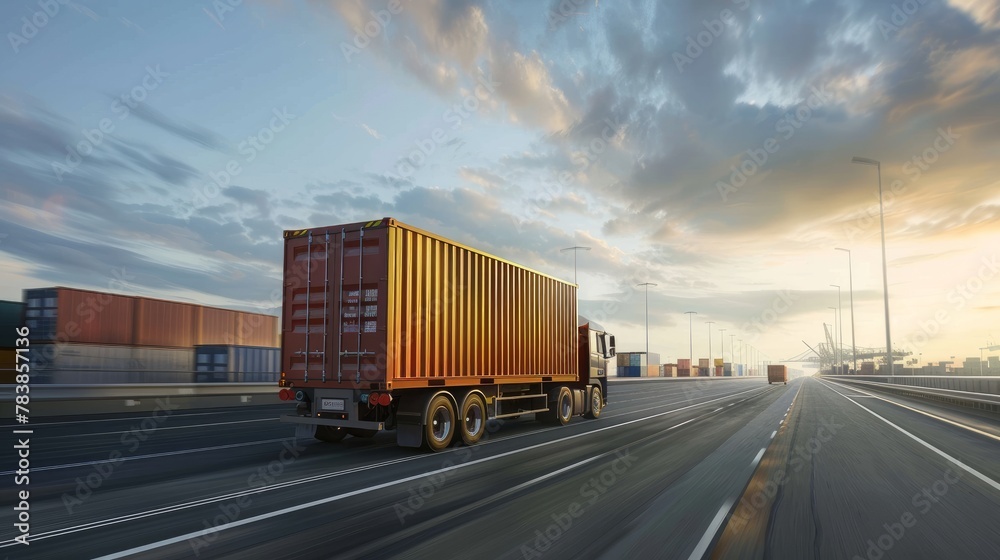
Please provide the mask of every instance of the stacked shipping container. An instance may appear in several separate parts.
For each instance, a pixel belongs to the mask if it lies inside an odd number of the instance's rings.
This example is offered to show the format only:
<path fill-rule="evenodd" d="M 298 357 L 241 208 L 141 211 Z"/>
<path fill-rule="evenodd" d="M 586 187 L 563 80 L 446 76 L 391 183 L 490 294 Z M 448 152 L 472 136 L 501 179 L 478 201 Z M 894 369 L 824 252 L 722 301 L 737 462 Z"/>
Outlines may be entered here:
<path fill-rule="evenodd" d="M 677 377 L 691 377 L 691 360 L 686 358 L 683 359 L 678 359 L 677 369 Z"/>
<path fill-rule="evenodd" d="M 196 374 L 195 382 L 278 382 L 280 366 L 280 348 L 240 346 L 211 345 L 195 347 Z"/>
<path fill-rule="evenodd" d="M 220 344 L 277 347 L 279 343 L 278 318 L 274 316 L 133 296 L 127 296 L 61 287 L 24 290 L 26 324 L 31 328 L 31 342 L 49 342 L 191 348 L 197 345 Z"/>
<path fill-rule="evenodd" d="M 617 353 L 617 376 L 622 377 L 656 377 L 660 375 L 659 354 L 651 353 L 647 356 L 646 352 L 627 352 L 623 353 Z"/>
<path fill-rule="evenodd" d="M 78 384 L 192 382 L 195 378 L 196 363 L 195 346 L 209 345 L 266 347 L 276 351 L 279 343 L 278 318 L 273 316 L 142 297 L 111 294 L 63 287 L 24 290 L 24 322 L 31 330 L 33 380 L 47 383 Z M 256 373 L 279 374 L 278 365 L 269 371 Z M 274 381 L 276 377 L 270 376 L 265 381 Z"/>
<path fill-rule="evenodd" d="M 13 384 L 15 379 L 16 359 L 16 349 L 17 329 L 23 326 L 23 304 L 19 302 L 5 301 L 0 301 L 0 384 Z"/>

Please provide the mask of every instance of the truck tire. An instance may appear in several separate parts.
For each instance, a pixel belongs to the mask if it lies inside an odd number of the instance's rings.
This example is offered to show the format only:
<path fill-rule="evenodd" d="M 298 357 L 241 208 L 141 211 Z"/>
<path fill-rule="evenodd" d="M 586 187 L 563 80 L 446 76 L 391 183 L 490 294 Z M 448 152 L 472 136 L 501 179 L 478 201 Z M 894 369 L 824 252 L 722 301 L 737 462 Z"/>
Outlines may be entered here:
<path fill-rule="evenodd" d="M 560 425 L 565 425 L 569 423 L 573 415 L 574 404 L 572 393 L 568 387 L 563 386 L 559 390 L 555 405 L 556 422 Z"/>
<path fill-rule="evenodd" d="M 550 411 L 535 414 L 537 419 L 546 423 L 557 425 L 564 425 L 568 424 L 573 414 L 573 397 L 572 393 L 568 387 L 563 386 L 558 389 L 558 393 L 556 398 L 550 405 Z"/>
<path fill-rule="evenodd" d="M 319 425 L 316 427 L 315 438 L 326 443 L 334 443 L 342 441 L 347 434 L 347 432 L 342 428 L 333 426 Z"/>
<path fill-rule="evenodd" d="M 487 424 L 487 412 L 485 402 L 478 393 L 469 393 L 465 398 L 461 406 L 460 423 L 460 432 L 463 443 L 470 446 L 476 444 L 482 437 L 485 433 Z"/>
<path fill-rule="evenodd" d="M 603 408 L 603 398 L 600 387 L 594 386 L 591 391 L 590 408 L 584 416 L 588 419 L 595 419 L 599 418 Z"/>
<path fill-rule="evenodd" d="M 424 430 L 425 445 L 432 451 L 437 452 L 446 449 L 452 442 L 456 429 L 456 416 L 454 406 L 449 398 L 442 393 L 432 398 L 427 408 Z"/>

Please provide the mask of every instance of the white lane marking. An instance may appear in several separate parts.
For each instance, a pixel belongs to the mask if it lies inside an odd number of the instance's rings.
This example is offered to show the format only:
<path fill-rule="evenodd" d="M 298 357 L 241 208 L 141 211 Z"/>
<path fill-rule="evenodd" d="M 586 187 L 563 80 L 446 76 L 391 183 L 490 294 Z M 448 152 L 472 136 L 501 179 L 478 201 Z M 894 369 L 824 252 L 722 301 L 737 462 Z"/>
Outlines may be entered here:
<path fill-rule="evenodd" d="M 174 537 L 104 556 L 99 558 L 110 560 L 141 553 L 178 543 L 192 538 L 203 537 L 221 532 L 225 530 L 273 518 L 363 494 L 436 475 L 450 472 L 513 455 L 601 432 L 663 416 L 726 398 L 721 397 L 707 402 L 655 414 L 644 418 L 627 421 L 622 423 L 572 435 L 556 440 L 545 442 L 483 458 L 395 480 L 285 508 Z M 668 428 L 673 429 L 699 419 L 694 418 Z M 13 541 L 4 542 L 0 547 L 10 546 Z M 759 391 L 759 389 L 753 389 L 742 392 L 745 393 Z M 40 540 L 36 535 L 33 540 Z"/>
<path fill-rule="evenodd" d="M 777 430 L 773 431 L 770 437 L 770 439 L 772 439 L 776 436 Z"/>
<path fill-rule="evenodd" d="M 716 409 L 712 412 L 717 412 L 723 410 L 724 407 L 721 407 Z"/>
<path fill-rule="evenodd" d="M 278 417 L 268 418 L 246 420 L 201 424 L 191 425 L 175 426 L 157 427 L 156 431 L 184 429 L 217 426 L 258 422 L 278 422 Z M 112 435 L 123 434 L 135 431 L 135 428 L 129 430 L 102 432 L 77 434 L 58 436 L 51 436 L 43 439 L 77 438 L 80 437 L 104 435 Z"/>
<path fill-rule="evenodd" d="M 110 418 L 72 421 L 48 422 L 31 422 L 32 427 L 33 426 L 79 425 L 78 424 L 119 421 L 123 422 L 135 420 L 144 420 L 150 416 L 142 416 L 140 417 Z M 170 415 L 171 418 L 211 415 L 234 414 L 234 410 L 224 411 L 197 413 L 179 414 L 175 413 Z M 0 428 L 7 428 L 18 427 L 18 424 L 0 425 Z M 261 407 L 273 407 L 277 408 L 278 405 L 258 405 Z M 243 412 L 243 408 L 238 411 Z M 246 407 L 250 409 L 255 407 Z"/>
<path fill-rule="evenodd" d="M 852 398 L 873 398 L 884 401 L 935 419 L 976 433 L 996 440 L 1000 442 L 1000 436 L 995 435 L 961 423 L 924 411 L 917 409 L 881 396 L 865 392 L 865 395 L 852 395 Z M 840 387 L 845 387 L 838 383 L 830 382 Z"/>
<path fill-rule="evenodd" d="M 199 452 L 227 449 L 272 443 L 285 441 L 291 438 L 286 437 L 268 440 L 264 440 L 208 447 L 174 451 L 132 456 L 81 462 L 69 464 L 47 466 L 33 467 L 31 471 L 40 471 L 59 470 L 69 468 L 89 466 L 111 462 L 120 462 L 153 458 L 181 455 Z M 13 471 L 0 472 L 0 476 L 5 476 L 15 473 Z"/>
<path fill-rule="evenodd" d="M 956 458 L 937 448 L 881 416 L 828 385 L 826 385 L 828 389 L 838 394 L 869 413 L 939 455 L 970 473 L 998 491 L 1000 491 L 1000 483 L 996 482 L 972 467 L 965 464 Z"/>
<path fill-rule="evenodd" d="M 751 468 L 755 468 L 757 464 L 758 464 L 762 457 L 765 452 L 766 448 L 762 448 L 757 454 L 751 463 Z"/>
<path fill-rule="evenodd" d="M 705 533 L 689 557 L 689 560 L 701 560 L 706 552 L 721 524 L 734 502 L 731 500 L 725 503 L 716 514 Z"/>
<path fill-rule="evenodd" d="M 111 462 L 138 460 L 211 451 L 271 443 L 283 441 L 290 438 L 275 439 L 190 449 L 126 457 L 115 459 L 105 459 L 67 464 L 44 466 L 37 467 L 33 470 L 40 471 L 57 470 L 101 464 Z M 641 409 L 605 416 L 605 418 L 612 418 L 661 408 L 683 402 L 690 402 L 690 398 L 679 401 L 675 401 Z M 696 403 L 690 406 L 695 406 L 712 402 L 752 391 L 748 390 L 740 392 L 727 394 L 703 403 Z M 560 429 L 560 426 L 533 431 L 528 434 L 520 434 L 513 437 L 520 437 Z M 0 476 L 12 475 L 16 471 L 1 471 Z M 511 438 L 500 438 L 493 441 L 502 441 Z M 683 410 L 690 407 L 676 409 L 677 411 Z"/>

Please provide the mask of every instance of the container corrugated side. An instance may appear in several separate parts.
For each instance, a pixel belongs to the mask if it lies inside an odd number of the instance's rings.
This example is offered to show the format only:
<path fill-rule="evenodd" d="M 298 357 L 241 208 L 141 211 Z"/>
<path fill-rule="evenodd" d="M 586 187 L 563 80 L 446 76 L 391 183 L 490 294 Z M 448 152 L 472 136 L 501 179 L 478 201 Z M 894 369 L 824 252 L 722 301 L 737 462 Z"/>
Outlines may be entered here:
<path fill-rule="evenodd" d="M 175 382 L 190 383 L 193 379 L 192 363 L 193 350 L 189 348 L 158 348 L 117 345 L 69 344 L 44 343 L 32 345 L 31 366 L 34 380 L 42 383 L 85 384 L 129 383 L 171 383 Z"/>
<path fill-rule="evenodd" d="M 197 328 L 193 306 L 178 303 L 142 298 L 137 298 L 135 304 L 134 345 L 159 346 L 192 347 L 196 344 L 195 335 Z"/>
<path fill-rule="evenodd" d="M 56 288 L 57 305 L 56 330 L 54 337 L 49 340 L 64 340 L 70 342 L 101 344 L 133 344 L 133 299 L 126 296 L 66 288 Z"/>

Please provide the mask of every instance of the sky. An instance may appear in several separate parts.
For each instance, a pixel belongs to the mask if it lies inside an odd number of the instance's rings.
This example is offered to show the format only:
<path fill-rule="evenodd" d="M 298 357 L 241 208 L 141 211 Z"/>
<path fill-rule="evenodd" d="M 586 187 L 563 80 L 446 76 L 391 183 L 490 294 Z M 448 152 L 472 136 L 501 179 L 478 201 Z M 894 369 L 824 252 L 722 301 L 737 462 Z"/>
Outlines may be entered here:
<path fill-rule="evenodd" d="M 0 2 L 0 155 L 0 299 L 20 300 L 22 288 L 64 285 L 273 312 L 280 308 L 282 231 L 391 217 L 572 282 L 572 246 L 587 246 L 577 260 L 580 311 L 615 332 L 619 351 L 644 351 L 647 316 L 650 348 L 665 361 L 710 355 L 751 344 L 766 361 L 790 360 L 825 340 L 824 324 L 837 323 L 851 347 L 851 298 L 858 347 L 886 346 L 878 183 L 881 174 L 892 346 L 926 362 L 979 355 L 979 349 L 1000 339 L 1000 1 L 964 0 L 475 1 L 152 1 L 30 0 Z M 879 160 L 881 167 L 851 164 L 854 155 Z"/>

